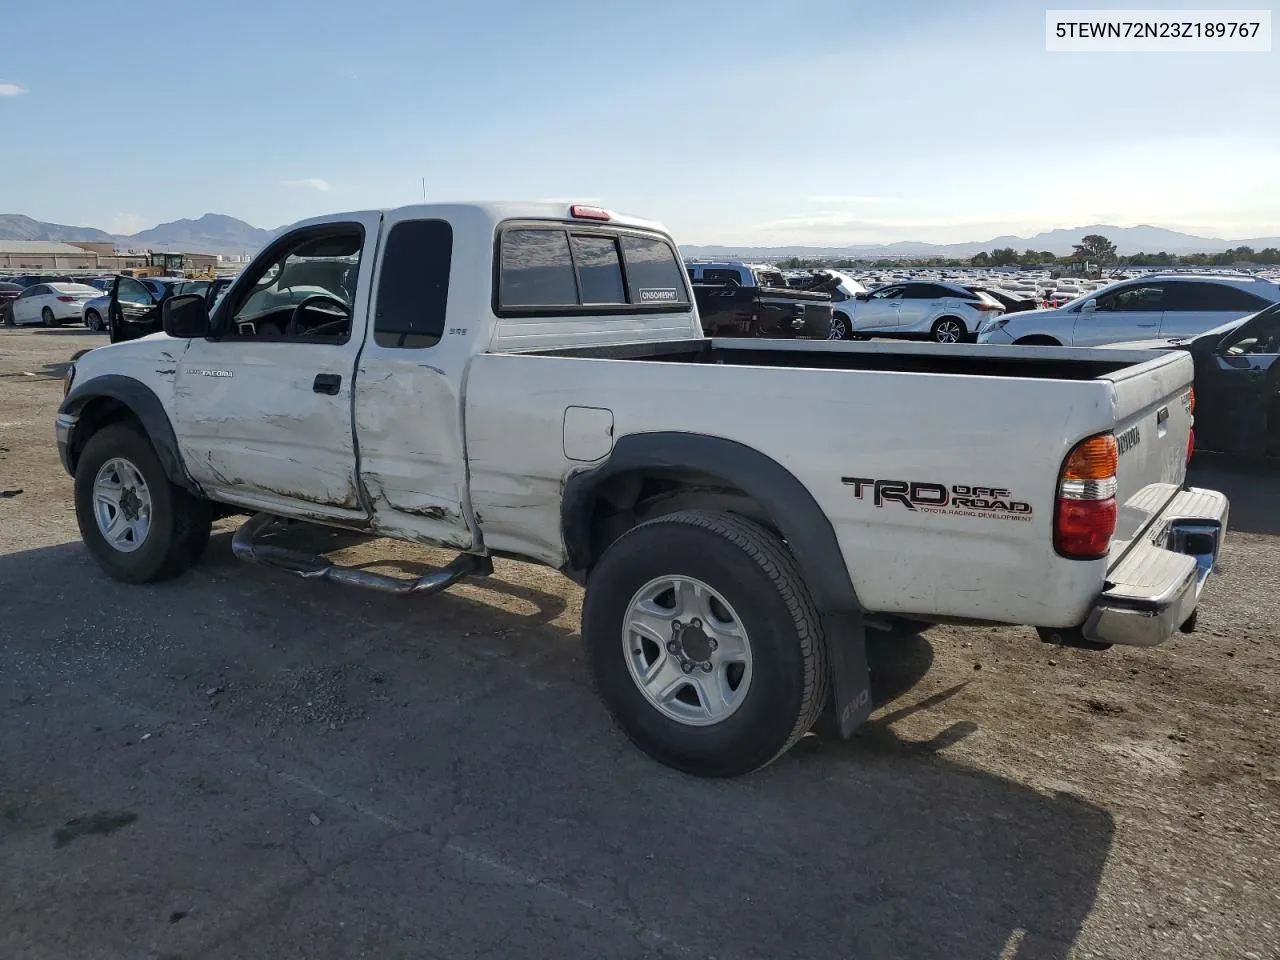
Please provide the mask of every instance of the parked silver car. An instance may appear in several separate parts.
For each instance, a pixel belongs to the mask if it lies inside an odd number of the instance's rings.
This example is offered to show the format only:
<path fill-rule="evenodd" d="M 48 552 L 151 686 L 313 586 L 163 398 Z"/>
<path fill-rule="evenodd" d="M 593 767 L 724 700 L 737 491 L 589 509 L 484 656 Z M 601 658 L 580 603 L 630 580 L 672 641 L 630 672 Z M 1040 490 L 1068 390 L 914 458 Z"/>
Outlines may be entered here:
<path fill-rule="evenodd" d="M 980 343 L 1089 346 L 1134 340 L 1192 336 L 1280 301 L 1280 287 L 1270 281 L 1253 277 L 1180 274 L 1158 275 L 1122 281 L 1075 299 L 1057 309 L 1020 312 L 988 320 L 979 330 Z"/>

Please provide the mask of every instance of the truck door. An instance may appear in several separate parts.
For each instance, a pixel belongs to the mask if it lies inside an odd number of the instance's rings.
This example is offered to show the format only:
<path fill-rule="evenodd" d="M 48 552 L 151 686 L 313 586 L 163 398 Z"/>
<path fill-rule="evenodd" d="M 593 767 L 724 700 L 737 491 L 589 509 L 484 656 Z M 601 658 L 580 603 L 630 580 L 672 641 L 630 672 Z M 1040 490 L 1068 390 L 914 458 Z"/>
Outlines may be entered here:
<path fill-rule="evenodd" d="M 190 474 L 220 499 L 262 510 L 277 508 L 359 523 L 369 515 L 359 493 L 352 427 L 352 376 L 367 324 L 367 299 L 381 214 L 352 214 L 347 220 L 302 226 L 277 239 L 258 257 L 214 311 L 211 337 L 190 342 L 175 366 L 175 410 L 179 443 Z"/>
<path fill-rule="evenodd" d="M 373 295 L 373 328 L 360 356 L 355 383 L 355 412 L 362 484 L 371 502 L 373 529 L 386 535 L 469 549 L 479 542 L 468 494 L 460 391 L 470 357 L 472 329 L 482 318 L 449 313 L 454 225 L 443 219 L 417 219 L 407 214 L 387 216 Z M 487 247 L 491 242 L 490 226 L 457 220 L 459 230 L 473 230 L 467 240 Z"/>

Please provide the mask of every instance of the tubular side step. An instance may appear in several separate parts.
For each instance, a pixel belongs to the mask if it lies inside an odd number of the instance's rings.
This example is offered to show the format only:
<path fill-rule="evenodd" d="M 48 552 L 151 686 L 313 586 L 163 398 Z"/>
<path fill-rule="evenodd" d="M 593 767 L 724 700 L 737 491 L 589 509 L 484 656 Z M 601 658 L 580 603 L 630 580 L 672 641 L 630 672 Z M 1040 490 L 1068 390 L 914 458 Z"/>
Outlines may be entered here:
<path fill-rule="evenodd" d="M 270 544 L 257 544 L 256 539 L 281 520 L 269 513 L 258 513 L 243 524 L 232 538 L 232 552 L 237 559 L 285 570 L 308 579 L 326 580 L 405 597 L 429 596 L 447 589 L 465 577 L 473 575 L 487 576 L 494 571 L 490 558 L 462 552 L 442 570 L 413 579 L 400 578 L 341 566 L 324 557 Z"/>

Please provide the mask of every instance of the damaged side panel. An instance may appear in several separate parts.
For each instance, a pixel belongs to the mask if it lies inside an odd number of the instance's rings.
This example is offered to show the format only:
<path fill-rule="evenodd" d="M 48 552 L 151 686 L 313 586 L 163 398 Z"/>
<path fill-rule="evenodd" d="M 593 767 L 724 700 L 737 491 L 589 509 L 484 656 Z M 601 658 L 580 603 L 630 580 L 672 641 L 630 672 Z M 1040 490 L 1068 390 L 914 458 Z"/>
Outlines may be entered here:
<path fill-rule="evenodd" d="M 468 514 L 465 465 L 459 404 L 451 379 L 420 356 L 371 348 L 364 354 L 356 381 L 356 434 L 359 440 L 361 481 L 372 509 L 372 528 L 385 536 L 469 550 L 479 542 Z"/>

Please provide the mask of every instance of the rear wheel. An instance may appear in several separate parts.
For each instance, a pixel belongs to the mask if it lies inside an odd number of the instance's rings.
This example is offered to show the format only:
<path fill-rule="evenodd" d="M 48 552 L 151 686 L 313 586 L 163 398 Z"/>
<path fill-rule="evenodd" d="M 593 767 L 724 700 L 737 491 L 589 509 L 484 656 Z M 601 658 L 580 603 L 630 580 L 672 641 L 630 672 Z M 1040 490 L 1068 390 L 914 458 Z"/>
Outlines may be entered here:
<path fill-rule="evenodd" d="M 967 329 L 963 321 L 955 317 L 943 317 L 935 321 L 931 329 L 931 338 L 934 342 L 950 344 L 964 341 L 968 337 Z"/>
<path fill-rule="evenodd" d="M 726 513 L 691 509 L 642 523 L 614 541 L 590 575 L 584 606 L 582 635 L 591 671 L 601 696 L 623 731 L 641 750 L 662 763 L 699 776 L 734 776 L 759 768 L 782 754 L 811 728 L 827 699 L 826 650 L 819 617 L 792 557 L 776 536 L 754 522 Z"/>
<path fill-rule="evenodd" d="M 43 325 L 48 328 L 56 327 L 60 325 L 50 308 L 46 306 L 41 310 L 41 316 Z"/>
<path fill-rule="evenodd" d="M 202 554 L 210 534 L 211 516 L 209 503 L 193 496 L 169 481 L 148 438 L 133 425 L 111 424 L 93 435 L 81 453 L 75 475 L 75 502 L 78 525 L 87 549 L 112 578 L 129 583 L 148 583 L 174 577 L 192 566 Z"/>

